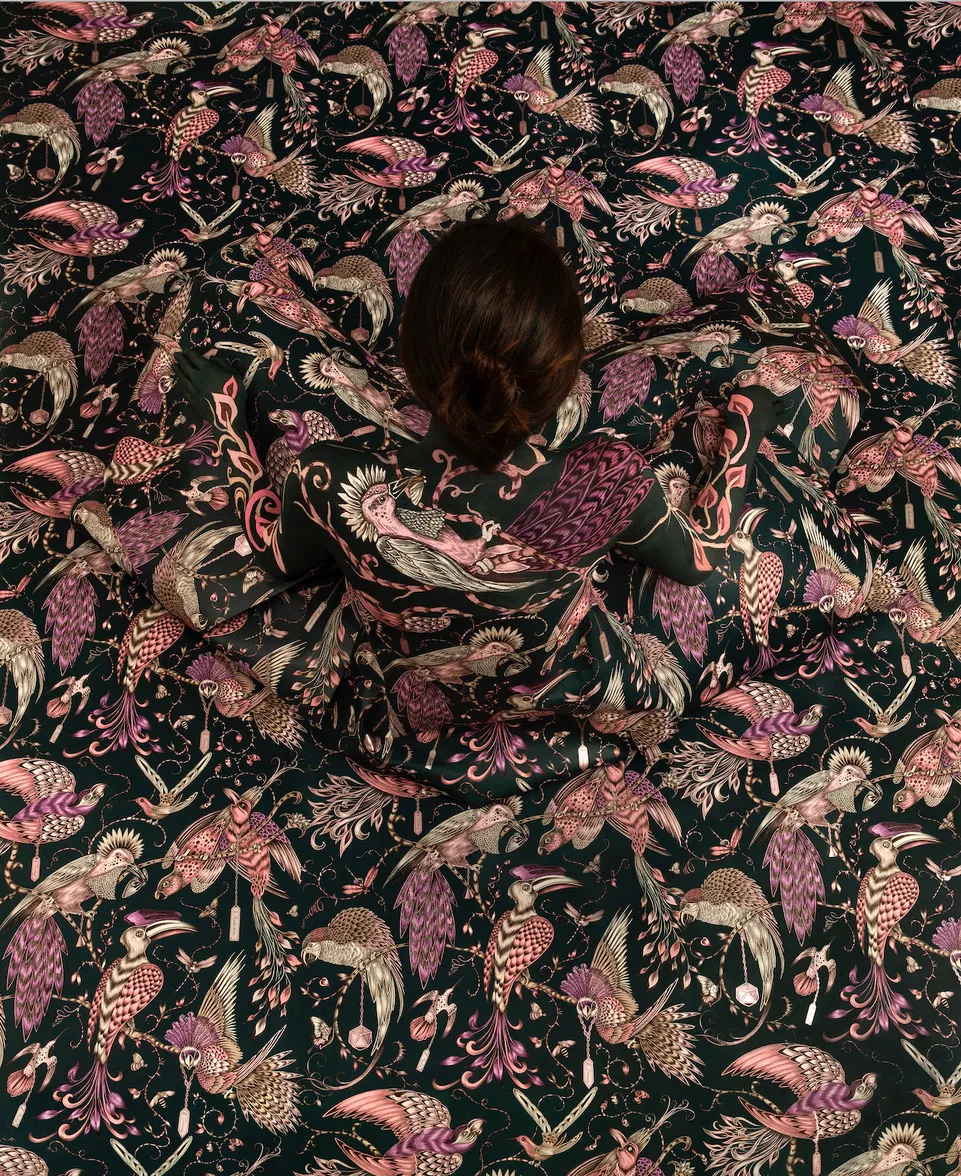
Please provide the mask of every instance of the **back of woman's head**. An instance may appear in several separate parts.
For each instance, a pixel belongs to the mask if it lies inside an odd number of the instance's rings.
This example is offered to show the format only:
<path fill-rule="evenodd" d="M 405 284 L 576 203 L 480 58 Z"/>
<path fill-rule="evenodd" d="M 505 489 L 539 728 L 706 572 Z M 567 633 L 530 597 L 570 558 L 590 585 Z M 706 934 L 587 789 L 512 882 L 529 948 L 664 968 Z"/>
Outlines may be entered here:
<path fill-rule="evenodd" d="M 531 222 L 482 220 L 458 223 L 436 242 L 419 267 L 407 297 L 400 330 L 401 360 L 413 392 L 449 437 L 455 449 L 477 467 L 490 471 L 549 420 L 570 392 L 583 356 L 583 307 L 576 281 L 551 239 Z"/>

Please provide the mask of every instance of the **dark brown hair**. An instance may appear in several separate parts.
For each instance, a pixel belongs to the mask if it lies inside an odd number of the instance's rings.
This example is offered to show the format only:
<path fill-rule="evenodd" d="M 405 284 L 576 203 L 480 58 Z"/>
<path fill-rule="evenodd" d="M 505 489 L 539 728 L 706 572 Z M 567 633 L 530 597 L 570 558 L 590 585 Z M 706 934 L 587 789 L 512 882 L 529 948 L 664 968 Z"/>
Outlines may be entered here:
<path fill-rule="evenodd" d="M 455 449 L 480 469 L 491 470 L 548 421 L 570 392 L 585 351 L 582 336 L 583 308 L 577 282 L 552 240 L 537 225 L 517 219 L 501 222 L 486 219 L 459 223 L 438 239 L 417 270 L 404 306 L 400 332 L 400 358 L 414 394 L 448 435 Z"/>

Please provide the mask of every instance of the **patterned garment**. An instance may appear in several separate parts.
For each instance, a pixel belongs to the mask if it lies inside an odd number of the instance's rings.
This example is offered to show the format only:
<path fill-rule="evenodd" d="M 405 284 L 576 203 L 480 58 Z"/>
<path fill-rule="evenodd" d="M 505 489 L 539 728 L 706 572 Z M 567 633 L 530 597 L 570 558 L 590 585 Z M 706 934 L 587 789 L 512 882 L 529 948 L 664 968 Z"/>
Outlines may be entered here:
<path fill-rule="evenodd" d="M 47 3 L 3 8 L 4 105 L 0 134 L 9 179 L 0 270 L 8 311 L 0 344 L 0 740 L 4 1074 L 0 1173 L 293 1173 L 297 1176 L 529 1176 L 756 1176 L 959 1171 L 961 943 L 955 788 L 961 773 L 961 521 L 956 339 L 961 10 L 956 4 L 195 4 Z M 589 354 L 573 395 L 522 462 L 485 479 L 458 469 L 402 386 L 394 330 L 403 296 L 434 235 L 454 218 L 535 216 L 555 232 L 582 284 Z M 609 551 L 645 496 L 685 514 L 710 480 L 731 392 L 754 383 L 787 400 L 791 417 L 761 443 L 744 511 L 708 579 L 684 584 Z M 238 400 L 214 384 L 217 421 L 197 419 L 174 381 L 180 343 L 234 366 Z M 284 486 L 300 488 L 305 521 L 269 556 Z M 224 434 L 247 388 L 251 437 Z M 311 571 L 319 532 L 335 562 Z"/>

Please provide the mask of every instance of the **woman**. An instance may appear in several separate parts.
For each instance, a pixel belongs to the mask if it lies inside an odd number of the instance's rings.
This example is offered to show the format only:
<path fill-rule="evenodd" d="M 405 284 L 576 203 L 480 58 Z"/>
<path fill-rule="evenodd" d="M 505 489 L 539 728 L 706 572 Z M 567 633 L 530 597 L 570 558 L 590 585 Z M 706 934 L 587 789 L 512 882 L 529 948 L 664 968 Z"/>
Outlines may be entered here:
<path fill-rule="evenodd" d="M 763 387 L 738 388 L 725 405 L 723 439 L 688 515 L 668 501 L 654 472 L 631 438 L 606 429 L 566 442 L 565 415 L 587 391 L 581 374 L 583 309 L 575 278 L 548 236 L 527 221 L 484 221 L 459 223 L 435 244 L 416 274 L 404 308 L 400 336 L 401 360 L 414 398 L 431 416 L 425 436 L 414 437 L 416 415 L 391 404 L 382 414 L 381 447 L 352 440 L 323 440 L 303 450 L 283 484 L 282 500 L 256 511 L 248 503 L 270 499 L 250 447 L 236 380 L 194 353 L 182 350 L 177 364 L 191 402 L 209 416 L 211 403 L 226 451 L 249 479 L 245 520 L 252 543 L 287 581 L 336 563 L 346 579 L 345 597 L 364 630 L 342 689 L 353 732 L 369 755 L 432 776 L 441 734 L 478 730 L 494 719 L 511 727 L 510 738 L 529 746 L 536 718 L 558 713 L 579 717 L 578 760 L 608 761 L 618 751 L 597 733 L 614 728 L 594 722 L 590 748 L 582 729 L 591 715 L 633 712 L 651 703 L 632 628 L 605 608 L 599 585 L 613 550 L 686 586 L 704 582 L 721 559 L 741 512 L 759 445 L 780 419 L 781 402 Z M 391 378 L 381 370 L 371 378 L 383 388 Z"/>

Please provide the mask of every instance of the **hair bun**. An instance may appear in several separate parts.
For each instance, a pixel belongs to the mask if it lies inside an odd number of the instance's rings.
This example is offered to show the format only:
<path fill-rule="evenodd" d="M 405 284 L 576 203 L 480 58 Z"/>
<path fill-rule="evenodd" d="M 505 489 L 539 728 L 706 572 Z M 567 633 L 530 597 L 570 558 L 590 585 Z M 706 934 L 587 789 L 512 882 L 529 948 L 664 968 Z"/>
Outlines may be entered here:
<path fill-rule="evenodd" d="M 465 405 L 492 427 L 496 428 L 506 423 L 512 416 L 519 398 L 519 390 L 513 374 L 500 358 L 481 351 L 474 351 L 456 364 L 453 372 L 454 382 L 465 398 Z"/>

